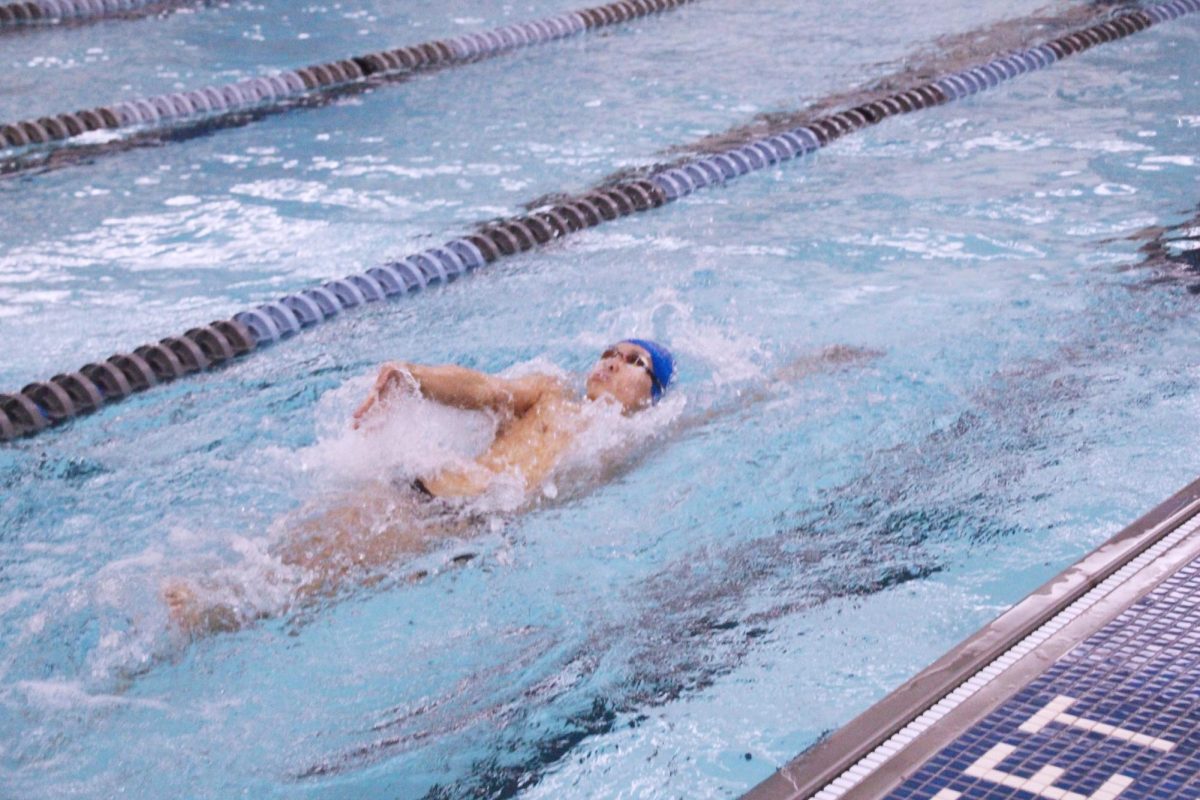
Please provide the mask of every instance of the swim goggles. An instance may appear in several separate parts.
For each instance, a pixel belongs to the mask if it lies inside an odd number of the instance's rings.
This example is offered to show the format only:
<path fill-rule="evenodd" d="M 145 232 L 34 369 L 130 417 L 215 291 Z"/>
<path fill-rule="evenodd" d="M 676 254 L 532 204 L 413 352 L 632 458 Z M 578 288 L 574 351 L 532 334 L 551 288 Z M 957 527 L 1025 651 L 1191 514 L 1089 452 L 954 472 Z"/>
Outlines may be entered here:
<path fill-rule="evenodd" d="M 652 365 L 646 357 L 640 353 L 632 350 L 625 352 L 619 350 L 615 345 L 603 351 L 600 357 L 602 361 L 611 358 L 619 358 L 627 364 L 639 367 L 646 371 L 658 392 L 662 392 L 663 388 L 653 369 Z"/>

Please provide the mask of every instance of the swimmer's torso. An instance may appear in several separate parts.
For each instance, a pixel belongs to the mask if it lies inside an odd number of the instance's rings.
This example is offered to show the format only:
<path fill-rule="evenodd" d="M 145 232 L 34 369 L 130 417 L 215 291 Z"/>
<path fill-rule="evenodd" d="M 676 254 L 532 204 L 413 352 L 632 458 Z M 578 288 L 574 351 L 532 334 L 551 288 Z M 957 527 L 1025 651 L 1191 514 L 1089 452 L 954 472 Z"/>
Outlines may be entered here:
<path fill-rule="evenodd" d="M 539 486 L 559 461 L 582 427 L 579 403 L 572 399 L 564 386 L 554 383 L 524 415 L 504 421 L 488 449 L 471 464 L 461 468 L 448 468 L 420 480 L 431 494 L 441 497 L 467 497 L 481 495 L 500 476 L 511 475 L 522 481 L 526 491 Z"/>

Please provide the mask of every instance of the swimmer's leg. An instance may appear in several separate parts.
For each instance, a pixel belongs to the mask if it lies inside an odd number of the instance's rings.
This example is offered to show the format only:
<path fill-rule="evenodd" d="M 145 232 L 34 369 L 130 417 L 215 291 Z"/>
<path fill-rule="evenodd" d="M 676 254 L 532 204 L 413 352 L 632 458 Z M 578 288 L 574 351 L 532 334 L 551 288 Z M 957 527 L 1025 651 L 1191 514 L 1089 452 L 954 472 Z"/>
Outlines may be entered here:
<path fill-rule="evenodd" d="M 283 518 L 276 524 L 277 543 L 269 549 L 280 569 L 266 572 L 261 578 L 273 585 L 266 594 L 276 593 L 288 597 L 283 603 L 273 602 L 271 610 L 247 597 L 253 592 L 233 579 L 207 578 L 202 580 L 172 579 L 164 585 L 162 595 L 174 627 L 192 637 L 235 630 L 250 622 L 336 595 L 349 583 L 373 585 L 391 576 L 396 564 L 427 549 L 440 540 L 469 534 L 474 523 L 458 514 L 431 513 L 428 498 L 379 483 L 347 497 L 340 497 L 325 508 Z"/>
<path fill-rule="evenodd" d="M 400 489 L 384 484 L 377 484 L 348 498 L 341 498 L 331 507 L 286 523 L 276 554 L 284 564 L 301 569 L 307 577 L 298 590 L 300 599 L 335 594 L 350 578 L 363 585 L 376 583 L 388 576 L 398 562 L 426 551 L 440 540 L 469 534 L 474 524 L 464 516 L 433 508 L 428 498 L 406 488 Z"/>
<path fill-rule="evenodd" d="M 420 551 L 421 540 L 414 534 L 415 508 L 411 499 L 389 487 L 378 486 L 346 498 L 337 498 L 332 506 L 288 520 L 284 523 L 280 541 L 273 550 L 283 563 L 303 570 L 309 576 L 299 589 L 302 596 L 334 593 L 352 572 L 368 572 L 377 567 L 388 564 L 406 554 Z"/>

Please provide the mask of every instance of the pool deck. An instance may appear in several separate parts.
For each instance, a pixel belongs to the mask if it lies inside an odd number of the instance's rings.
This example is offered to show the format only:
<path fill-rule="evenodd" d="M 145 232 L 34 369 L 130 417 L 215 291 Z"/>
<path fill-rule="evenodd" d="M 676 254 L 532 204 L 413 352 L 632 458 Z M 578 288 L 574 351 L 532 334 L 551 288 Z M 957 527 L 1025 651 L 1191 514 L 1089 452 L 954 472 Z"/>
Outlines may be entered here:
<path fill-rule="evenodd" d="M 1168 800 L 1200 798 L 1200 478 L 1110 539 L 835 733 L 796 758 L 744 796 L 744 800 L 999 800 Z"/>

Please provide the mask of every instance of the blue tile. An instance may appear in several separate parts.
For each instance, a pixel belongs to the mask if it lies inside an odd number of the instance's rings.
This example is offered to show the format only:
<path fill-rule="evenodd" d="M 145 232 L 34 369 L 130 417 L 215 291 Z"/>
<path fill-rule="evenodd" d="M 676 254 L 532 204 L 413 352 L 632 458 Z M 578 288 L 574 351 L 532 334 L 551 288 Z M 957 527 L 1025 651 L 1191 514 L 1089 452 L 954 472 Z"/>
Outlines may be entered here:
<path fill-rule="evenodd" d="M 1048 765 L 1064 769 L 1055 788 L 1089 795 L 1117 773 L 1136 778 L 1120 800 L 1198 800 L 1200 767 L 1200 559 L 1196 559 L 1077 646 L 1029 684 L 929 760 L 887 797 L 897 800 L 926 800 L 947 786 L 961 793 L 964 800 L 1039 800 L 1040 796 L 963 775 L 963 771 L 1000 741 L 1017 748 L 996 769 L 1025 777 Z M 1019 731 L 1019 726 L 1061 694 L 1074 699 L 1069 714 L 1170 741 L 1177 746 L 1168 753 L 1054 720 L 1033 736 Z"/>

